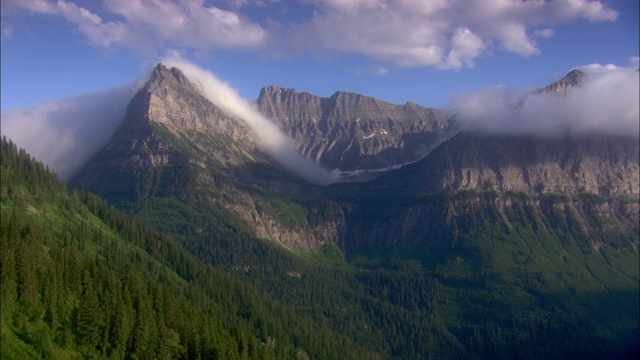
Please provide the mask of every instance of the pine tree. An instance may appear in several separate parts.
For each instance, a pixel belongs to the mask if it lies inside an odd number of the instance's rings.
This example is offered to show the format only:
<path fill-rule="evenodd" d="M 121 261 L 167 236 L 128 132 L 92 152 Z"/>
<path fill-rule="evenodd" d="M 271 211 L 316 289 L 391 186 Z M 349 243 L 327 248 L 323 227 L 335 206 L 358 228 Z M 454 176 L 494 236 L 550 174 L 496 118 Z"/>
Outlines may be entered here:
<path fill-rule="evenodd" d="M 85 270 L 83 281 L 84 290 L 82 294 L 81 302 L 76 314 L 76 332 L 80 342 L 89 347 L 94 348 L 98 346 L 100 342 L 102 333 L 101 328 L 103 325 L 103 315 L 95 288 L 89 272 Z"/>

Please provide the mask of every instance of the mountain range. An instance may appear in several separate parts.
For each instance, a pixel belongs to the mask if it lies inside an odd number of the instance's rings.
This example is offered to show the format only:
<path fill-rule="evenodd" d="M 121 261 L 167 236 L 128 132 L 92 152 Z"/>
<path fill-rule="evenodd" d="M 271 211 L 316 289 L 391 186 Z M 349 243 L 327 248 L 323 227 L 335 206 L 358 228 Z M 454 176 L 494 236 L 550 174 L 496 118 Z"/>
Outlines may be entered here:
<path fill-rule="evenodd" d="M 597 358 L 607 353 L 632 358 L 638 354 L 639 317 L 640 177 L 638 136 L 588 133 L 528 134 L 466 129 L 453 113 L 409 103 L 397 105 L 359 94 L 338 92 L 327 98 L 270 85 L 261 90 L 256 108 L 292 140 L 300 155 L 326 169 L 336 180 L 332 185 L 319 185 L 303 179 L 285 162 L 279 161 L 247 123 L 208 99 L 199 84 L 178 69 L 158 64 L 129 104 L 125 116 L 108 144 L 91 158 L 69 182 L 68 187 L 93 192 L 142 223 L 174 239 L 199 261 L 251 284 L 261 294 L 301 316 L 332 330 L 361 347 L 369 358 L 445 357 L 450 358 Z M 590 79 L 577 69 L 564 78 L 530 94 L 529 98 L 559 94 L 558 102 Z"/>

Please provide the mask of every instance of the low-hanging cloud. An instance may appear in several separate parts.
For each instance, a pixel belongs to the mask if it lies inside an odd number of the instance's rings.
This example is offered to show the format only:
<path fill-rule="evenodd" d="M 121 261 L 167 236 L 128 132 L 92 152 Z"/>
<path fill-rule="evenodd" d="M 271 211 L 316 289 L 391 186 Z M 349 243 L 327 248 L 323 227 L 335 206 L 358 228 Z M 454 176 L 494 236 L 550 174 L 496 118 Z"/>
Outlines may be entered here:
<path fill-rule="evenodd" d="M 565 98 L 553 93 L 533 94 L 533 88 L 517 90 L 502 86 L 471 94 L 453 96 L 452 105 L 459 121 L 471 129 L 502 133 L 537 134 L 541 135 L 580 134 L 596 133 L 618 135 L 639 135 L 640 114 L 639 72 L 632 68 L 623 68 L 611 65 L 603 66 L 595 64 L 579 68 L 589 76 L 581 85 L 571 88 Z"/>
<path fill-rule="evenodd" d="M 329 172 L 312 162 L 303 158 L 299 153 L 291 139 L 280 130 L 276 124 L 257 111 L 249 102 L 241 97 L 235 89 L 219 79 L 212 73 L 201 68 L 177 55 L 173 55 L 160 61 L 168 66 L 175 67 L 181 70 L 194 86 L 198 88 L 203 96 L 224 111 L 227 115 L 244 121 L 248 126 L 258 137 L 265 151 L 273 156 L 280 164 L 296 173 L 308 181 L 319 184 L 327 184 L 334 181 Z"/>
<path fill-rule="evenodd" d="M 69 179 L 80 166 L 105 145 L 121 121 L 128 103 L 139 86 L 140 81 L 127 85 L 90 93 L 41 103 L 31 107 L 13 109 L 2 113 L 2 120 L 1 133 L 52 169 L 63 179 Z"/>

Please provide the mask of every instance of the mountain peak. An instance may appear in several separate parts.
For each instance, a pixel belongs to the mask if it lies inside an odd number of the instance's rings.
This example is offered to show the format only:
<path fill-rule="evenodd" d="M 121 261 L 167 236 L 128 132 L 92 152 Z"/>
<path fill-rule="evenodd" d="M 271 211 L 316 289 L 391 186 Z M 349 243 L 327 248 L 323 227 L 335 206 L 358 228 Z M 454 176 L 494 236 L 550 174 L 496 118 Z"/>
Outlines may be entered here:
<path fill-rule="evenodd" d="M 172 69 L 167 68 L 164 64 L 158 63 L 153 70 L 150 78 L 148 84 L 161 83 L 164 81 L 184 87 L 193 89 L 193 86 L 181 70 L 175 67 L 170 68 Z"/>
<path fill-rule="evenodd" d="M 580 86 L 584 81 L 588 79 L 588 75 L 582 71 L 577 69 L 573 69 L 561 79 L 535 92 L 535 94 L 555 93 L 562 96 L 566 96 L 571 88 L 576 86 Z"/>

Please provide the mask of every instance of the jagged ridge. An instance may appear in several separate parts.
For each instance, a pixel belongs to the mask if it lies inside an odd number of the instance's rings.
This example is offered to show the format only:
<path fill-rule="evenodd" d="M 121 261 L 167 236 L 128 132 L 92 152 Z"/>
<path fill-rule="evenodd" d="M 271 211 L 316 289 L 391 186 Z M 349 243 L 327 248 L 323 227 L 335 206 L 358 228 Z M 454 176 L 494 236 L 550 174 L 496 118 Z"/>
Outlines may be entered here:
<path fill-rule="evenodd" d="M 329 169 L 353 170 L 358 169 L 378 169 L 414 161 L 426 155 L 440 140 L 444 133 L 452 127 L 450 113 L 443 110 L 427 108 L 408 102 L 403 105 L 397 105 L 359 94 L 343 92 L 337 92 L 328 98 L 316 96 L 305 92 L 299 93 L 292 89 L 285 89 L 274 86 L 262 88 L 258 101 L 259 110 L 278 124 L 280 128 L 292 137 L 301 153 L 306 157 Z"/>

